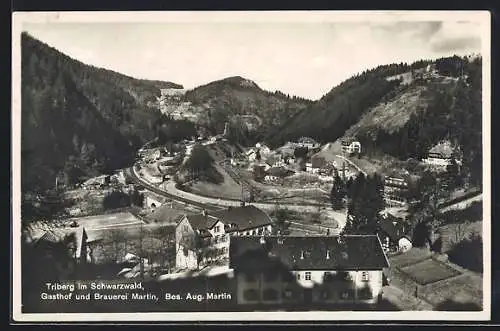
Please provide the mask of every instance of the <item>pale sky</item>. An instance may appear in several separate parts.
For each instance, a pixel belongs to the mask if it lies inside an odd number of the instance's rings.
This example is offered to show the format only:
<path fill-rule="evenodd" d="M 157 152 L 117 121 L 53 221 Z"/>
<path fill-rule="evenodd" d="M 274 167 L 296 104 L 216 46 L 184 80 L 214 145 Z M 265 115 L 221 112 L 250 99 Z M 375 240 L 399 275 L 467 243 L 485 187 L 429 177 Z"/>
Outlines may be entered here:
<path fill-rule="evenodd" d="M 24 23 L 21 28 L 43 42 L 84 63 L 112 70 L 138 78 L 172 81 L 189 89 L 226 77 L 238 75 L 255 81 L 261 88 L 272 91 L 276 90 L 315 100 L 352 75 L 381 64 L 429 59 L 456 54 L 461 55 L 481 52 L 481 27 L 477 22 L 448 20 L 440 22 L 433 17 L 432 21 L 352 21 L 329 22 L 322 21 L 292 22 L 288 21 L 238 22 L 156 22 L 148 23 L 136 22 Z"/>

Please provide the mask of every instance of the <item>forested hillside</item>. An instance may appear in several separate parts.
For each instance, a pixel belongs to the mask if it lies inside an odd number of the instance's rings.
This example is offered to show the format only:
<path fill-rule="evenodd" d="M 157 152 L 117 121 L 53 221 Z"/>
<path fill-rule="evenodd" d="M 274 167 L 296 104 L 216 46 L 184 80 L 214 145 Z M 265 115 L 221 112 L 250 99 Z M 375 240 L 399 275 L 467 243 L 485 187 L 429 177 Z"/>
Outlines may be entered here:
<path fill-rule="evenodd" d="M 266 139 L 272 145 L 276 146 L 290 140 L 295 140 L 302 136 L 309 136 L 323 143 L 335 141 L 343 137 L 354 137 L 362 143 L 364 153 L 379 152 L 389 154 L 403 160 L 410 158 L 422 159 L 431 147 L 442 140 L 447 139 L 460 148 L 463 155 L 464 175 L 470 177 L 472 184 L 479 184 L 481 180 L 482 150 L 482 87 L 481 78 L 482 62 L 480 57 L 462 57 L 454 56 L 432 60 L 422 60 L 409 65 L 405 64 L 384 65 L 352 77 L 334 88 L 317 102 L 299 112 Z"/>
<path fill-rule="evenodd" d="M 291 97 L 279 91 L 269 92 L 262 89 L 254 82 L 238 76 L 234 76 L 207 84 L 186 92 L 185 99 L 196 105 L 202 105 L 206 107 L 205 113 L 201 114 L 199 122 L 208 128 L 211 133 L 222 133 L 225 122 L 230 122 L 233 127 L 240 132 L 251 118 L 241 115 L 249 115 L 258 118 L 259 126 L 253 130 L 252 136 L 258 135 L 263 136 L 275 130 L 291 117 L 311 103 L 312 101 L 296 97 Z M 242 135 L 241 140 L 245 140 Z"/>
<path fill-rule="evenodd" d="M 362 125 L 356 129 L 356 136 L 364 146 L 365 151 L 378 150 L 404 160 L 411 158 L 420 159 L 424 158 L 431 147 L 441 140 L 450 140 L 453 145 L 458 147 L 463 161 L 463 170 L 465 175 L 470 177 L 472 184 L 481 184 L 482 162 L 482 62 L 480 57 L 470 60 L 454 57 L 453 58 L 441 59 L 436 62 L 437 73 L 441 76 L 441 80 L 437 82 L 421 82 L 416 85 L 424 86 L 427 90 L 425 109 L 408 114 L 407 120 L 397 130 L 387 130 L 386 125 Z M 407 104 L 424 103 L 422 97 L 412 101 L 407 100 Z M 394 110 L 401 113 L 403 109 L 399 108 Z"/>
<path fill-rule="evenodd" d="M 294 140 L 302 136 L 308 136 L 322 142 L 334 141 L 343 135 L 349 127 L 357 122 L 368 109 L 382 100 L 391 96 L 400 85 L 400 80 L 387 81 L 386 77 L 425 67 L 429 61 L 420 61 L 409 65 L 401 63 L 381 66 L 354 76 L 335 87 L 318 101 L 293 116 L 278 130 L 269 135 L 266 140 L 272 145 L 276 146 L 290 140 Z"/>
<path fill-rule="evenodd" d="M 77 182 L 85 177 L 129 164 L 132 160 L 137 149 L 143 143 L 156 137 L 158 128 L 165 120 L 153 104 L 160 92 L 159 88 L 182 87 L 169 82 L 139 80 L 110 71 L 89 66 L 72 59 L 23 32 L 21 43 L 22 61 L 21 65 L 22 85 L 21 99 L 22 129 L 22 191 L 49 189 L 54 186 L 57 176 L 61 184 Z"/>

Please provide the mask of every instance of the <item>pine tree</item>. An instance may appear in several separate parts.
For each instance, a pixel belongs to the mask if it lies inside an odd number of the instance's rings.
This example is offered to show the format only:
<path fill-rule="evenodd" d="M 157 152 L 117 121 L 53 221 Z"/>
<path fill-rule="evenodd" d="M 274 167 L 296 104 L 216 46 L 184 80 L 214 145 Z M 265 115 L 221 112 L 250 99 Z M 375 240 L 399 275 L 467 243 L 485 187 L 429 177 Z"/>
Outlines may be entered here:
<path fill-rule="evenodd" d="M 346 188 L 344 183 L 340 177 L 337 172 L 335 175 L 334 180 L 333 186 L 331 192 L 331 198 L 332 206 L 334 210 L 339 210 L 343 208 L 344 204 L 343 205 L 343 200 L 346 194 Z"/>

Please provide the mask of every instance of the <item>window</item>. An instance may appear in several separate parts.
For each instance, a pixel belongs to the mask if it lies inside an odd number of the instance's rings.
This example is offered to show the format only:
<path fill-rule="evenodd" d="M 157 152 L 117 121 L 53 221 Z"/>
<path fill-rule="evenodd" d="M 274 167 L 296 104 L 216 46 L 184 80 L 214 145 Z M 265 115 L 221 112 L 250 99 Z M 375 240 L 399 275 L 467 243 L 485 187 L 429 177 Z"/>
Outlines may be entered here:
<path fill-rule="evenodd" d="M 277 280 L 277 276 L 276 272 L 266 272 L 265 274 L 264 272 L 264 277 L 265 281 L 272 282 Z"/>
<path fill-rule="evenodd" d="M 368 300 L 373 298 L 373 294 L 371 288 L 367 287 L 362 287 L 358 292 L 358 298 L 362 300 Z"/>
<path fill-rule="evenodd" d="M 340 280 L 348 281 L 352 280 L 351 275 L 350 276 L 349 272 L 343 271 L 344 272 L 339 272 L 338 276 Z"/>
<path fill-rule="evenodd" d="M 344 300 L 348 300 L 353 298 L 354 296 L 353 290 L 345 290 L 340 293 L 340 298 Z"/>
<path fill-rule="evenodd" d="M 283 292 L 283 298 L 288 299 L 293 299 L 294 297 L 294 291 L 291 289 L 285 289 Z"/>
<path fill-rule="evenodd" d="M 329 299 L 331 296 L 330 291 L 326 290 L 323 290 L 321 294 L 322 299 Z"/>
<path fill-rule="evenodd" d="M 278 298 L 278 291 L 274 289 L 270 288 L 265 290 L 264 289 L 263 295 L 263 299 L 267 301 L 271 301 L 279 299 Z"/>
<path fill-rule="evenodd" d="M 223 247 L 221 250 L 221 254 L 226 254 L 228 250 L 228 248 L 227 247 Z"/>
<path fill-rule="evenodd" d="M 296 276 L 298 281 L 299 279 L 300 281 L 301 277 L 300 272 L 299 274 L 298 272 Z"/>
<path fill-rule="evenodd" d="M 250 273 L 250 272 L 245 274 L 245 278 L 247 282 L 255 282 L 256 280 L 256 275 L 254 273 Z"/>
<path fill-rule="evenodd" d="M 305 275 L 305 280 L 311 280 L 311 272 L 306 272 Z"/>
<path fill-rule="evenodd" d="M 188 232 L 189 230 L 189 226 L 188 225 L 184 225 L 183 228 L 183 232 Z"/>
<path fill-rule="evenodd" d="M 214 232 L 216 233 L 220 232 L 220 225 L 219 225 L 214 228 Z"/>
<path fill-rule="evenodd" d="M 248 301 L 255 301 L 259 300 L 259 293 L 257 290 L 253 289 L 248 289 L 244 291 L 243 295 L 245 300 Z"/>
<path fill-rule="evenodd" d="M 369 281 L 369 272 L 367 271 L 363 271 L 361 275 L 362 281 L 366 281 L 365 282 Z"/>

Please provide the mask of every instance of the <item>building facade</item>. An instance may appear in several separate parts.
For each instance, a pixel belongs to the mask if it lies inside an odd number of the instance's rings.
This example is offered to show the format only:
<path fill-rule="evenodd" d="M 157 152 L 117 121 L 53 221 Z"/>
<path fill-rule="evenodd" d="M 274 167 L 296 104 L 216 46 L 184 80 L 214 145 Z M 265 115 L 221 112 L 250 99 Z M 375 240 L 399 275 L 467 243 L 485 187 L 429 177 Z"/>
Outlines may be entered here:
<path fill-rule="evenodd" d="M 351 154 L 356 153 L 361 153 L 361 144 L 359 141 L 355 141 L 351 139 L 346 139 L 341 141 L 341 149 L 343 153 Z"/>
<path fill-rule="evenodd" d="M 443 141 L 430 149 L 426 158 L 422 160 L 423 162 L 441 170 L 445 170 L 447 166 L 452 164 L 453 158 L 459 166 L 461 163 L 460 157 L 454 152 L 454 148 L 449 141 Z"/>
<path fill-rule="evenodd" d="M 244 237 L 236 238 L 231 242 L 230 253 L 230 266 L 235 272 L 237 304 L 264 306 L 275 305 L 279 306 L 298 305 L 306 306 L 376 304 L 381 296 L 383 283 L 383 269 L 388 267 L 389 263 L 377 236 L 317 237 L 276 237 L 254 238 Z"/>
<path fill-rule="evenodd" d="M 384 181 L 383 197 L 387 206 L 392 207 L 399 207 L 404 206 L 408 203 L 409 182 L 404 178 L 399 177 L 385 176 Z"/>
<path fill-rule="evenodd" d="M 231 238 L 238 236 L 258 236 L 267 235 L 272 232 L 272 219 L 263 211 L 253 206 L 232 207 L 218 211 L 209 212 L 205 211 L 200 214 L 184 215 L 177 225 L 175 233 L 176 245 L 176 267 L 179 269 L 198 269 L 217 261 L 227 261 L 229 257 L 229 247 Z"/>

